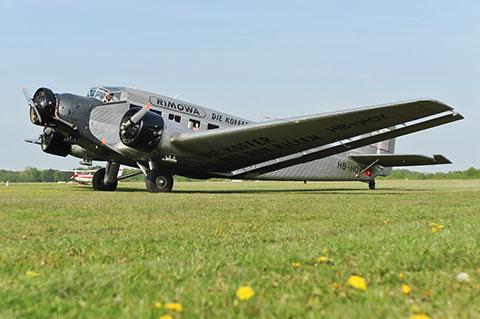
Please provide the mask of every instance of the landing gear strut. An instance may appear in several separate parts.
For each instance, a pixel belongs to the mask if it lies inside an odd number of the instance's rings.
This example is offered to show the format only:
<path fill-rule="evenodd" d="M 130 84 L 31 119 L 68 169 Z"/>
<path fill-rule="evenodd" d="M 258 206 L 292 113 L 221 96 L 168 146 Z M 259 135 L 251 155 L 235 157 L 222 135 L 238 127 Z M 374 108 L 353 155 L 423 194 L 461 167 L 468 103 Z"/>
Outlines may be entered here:
<path fill-rule="evenodd" d="M 94 174 L 92 180 L 92 185 L 95 191 L 115 191 L 117 187 L 118 183 L 117 176 L 119 169 L 120 165 L 116 163 L 112 162 L 108 162 L 107 167 L 97 170 Z"/>
<path fill-rule="evenodd" d="M 369 181 L 368 184 L 370 190 L 374 190 L 375 188 L 375 180 L 373 179 Z"/>
<path fill-rule="evenodd" d="M 173 187 L 173 179 L 172 175 L 169 171 L 162 169 L 155 169 L 148 172 L 146 176 L 146 187 L 148 191 L 152 193 L 163 192 L 170 192 Z"/>

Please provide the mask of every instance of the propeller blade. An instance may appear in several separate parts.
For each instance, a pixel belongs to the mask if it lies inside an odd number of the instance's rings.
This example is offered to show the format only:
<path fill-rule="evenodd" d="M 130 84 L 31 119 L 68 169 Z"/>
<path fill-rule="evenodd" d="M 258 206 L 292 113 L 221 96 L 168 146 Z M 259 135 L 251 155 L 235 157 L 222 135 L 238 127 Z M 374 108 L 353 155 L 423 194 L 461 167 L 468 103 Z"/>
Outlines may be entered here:
<path fill-rule="evenodd" d="M 138 124 L 149 111 L 152 105 L 148 104 L 146 106 L 136 113 L 130 118 L 130 122 L 133 124 Z"/>
<path fill-rule="evenodd" d="M 28 104 L 31 108 L 35 114 L 39 122 L 43 121 L 42 120 L 41 116 L 34 102 L 33 101 L 33 97 L 30 92 L 26 87 L 22 87 L 22 91 L 24 96 L 28 103 Z"/>
<path fill-rule="evenodd" d="M 26 87 L 22 87 L 22 91 L 27 101 L 29 102 L 31 101 L 33 96 L 31 94 L 27 88 Z"/>
<path fill-rule="evenodd" d="M 36 116 L 37 116 L 38 122 L 41 123 L 42 121 L 42 119 L 40 114 L 37 108 L 31 99 L 29 102 L 31 109 L 32 110 L 34 111 Z"/>

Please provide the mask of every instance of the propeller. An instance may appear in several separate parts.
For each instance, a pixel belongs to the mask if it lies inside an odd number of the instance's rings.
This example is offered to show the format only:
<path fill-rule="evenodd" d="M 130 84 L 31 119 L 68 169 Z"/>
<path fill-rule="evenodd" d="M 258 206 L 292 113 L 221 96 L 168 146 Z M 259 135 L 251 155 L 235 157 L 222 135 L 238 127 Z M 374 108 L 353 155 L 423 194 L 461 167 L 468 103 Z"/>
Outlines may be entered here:
<path fill-rule="evenodd" d="M 31 96 L 32 96 L 28 89 L 26 87 L 22 87 L 22 91 L 27 101 L 30 102 L 32 100 Z"/>
<path fill-rule="evenodd" d="M 146 106 L 132 116 L 129 121 L 133 124 L 138 124 L 149 111 L 151 108 L 151 104 L 148 103 Z"/>
<path fill-rule="evenodd" d="M 29 138 L 23 140 L 28 143 L 42 145 L 43 141 L 44 143 L 45 136 L 49 135 L 55 131 L 53 129 L 49 127 L 45 127 L 43 133 L 40 134 L 37 139 Z"/>
<path fill-rule="evenodd" d="M 34 124 L 42 122 L 42 118 L 38 109 L 34 102 L 33 97 L 30 92 L 26 87 L 22 87 L 22 91 L 24 96 L 27 101 L 27 102 L 30 107 L 30 118 Z"/>
<path fill-rule="evenodd" d="M 57 98 L 55 94 L 50 89 L 46 88 L 39 88 L 31 98 L 30 91 L 24 87 L 22 90 L 25 97 L 30 107 L 30 118 L 32 123 L 43 126 L 47 125 L 48 123 L 54 115 L 55 109 L 57 105 Z"/>
<path fill-rule="evenodd" d="M 129 120 L 124 123 L 123 123 L 121 128 L 122 130 L 126 130 L 133 126 L 134 126 L 140 123 L 144 116 L 148 113 L 151 108 L 151 104 L 149 102 L 147 105 L 138 111 L 132 116 L 131 116 Z"/>
<path fill-rule="evenodd" d="M 121 124 L 120 129 L 120 134 L 124 141 L 128 141 L 127 143 L 131 142 L 137 135 L 141 128 L 140 124 L 143 119 L 147 114 L 151 108 L 151 104 L 149 102 L 141 109 L 136 112 L 127 120 Z"/>

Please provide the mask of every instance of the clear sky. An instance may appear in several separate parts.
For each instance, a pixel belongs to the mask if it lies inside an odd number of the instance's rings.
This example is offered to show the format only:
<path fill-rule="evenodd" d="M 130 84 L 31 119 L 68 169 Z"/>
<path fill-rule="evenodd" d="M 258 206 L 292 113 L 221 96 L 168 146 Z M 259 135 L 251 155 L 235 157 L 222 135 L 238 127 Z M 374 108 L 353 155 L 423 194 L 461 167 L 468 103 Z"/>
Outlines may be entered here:
<path fill-rule="evenodd" d="M 479 1 L 244 1 L 80 1 L 0 0 L 0 168 L 19 169 L 29 166 L 44 168 L 66 168 L 78 166 L 78 159 L 57 157 L 45 154 L 36 146 L 24 143 L 23 138 L 38 136 L 42 129 L 29 123 L 28 109 L 20 88 L 24 85 L 32 91 L 41 86 L 47 86 L 57 92 L 85 93 L 93 85 L 115 85 L 134 86 L 171 96 L 178 94 L 181 99 L 258 121 L 263 120 L 265 115 L 276 118 L 317 113 L 419 98 L 435 98 L 449 104 L 465 116 L 466 120 L 399 138 L 396 151 L 403 153 L 444 154 L 455 164 L 435 167 L 426 170 L 453 170 L 480 166 L 480 44 Z"/>

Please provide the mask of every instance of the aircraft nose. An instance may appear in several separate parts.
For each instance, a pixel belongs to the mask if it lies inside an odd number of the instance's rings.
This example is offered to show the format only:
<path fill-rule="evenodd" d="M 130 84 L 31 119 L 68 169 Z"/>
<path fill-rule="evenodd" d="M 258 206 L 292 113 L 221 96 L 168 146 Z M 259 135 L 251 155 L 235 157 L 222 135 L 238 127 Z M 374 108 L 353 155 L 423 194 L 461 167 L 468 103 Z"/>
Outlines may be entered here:
<path fill-rule="evenodd" d="M 30 119 L 34 124 L 41 125 L 46 125 L 51 119 L 55 113 L 55 109 L 57 105 L 57 98 L 53 91 L 47 88 L 39 88 L 35 93 L 30 102 Z"/>

